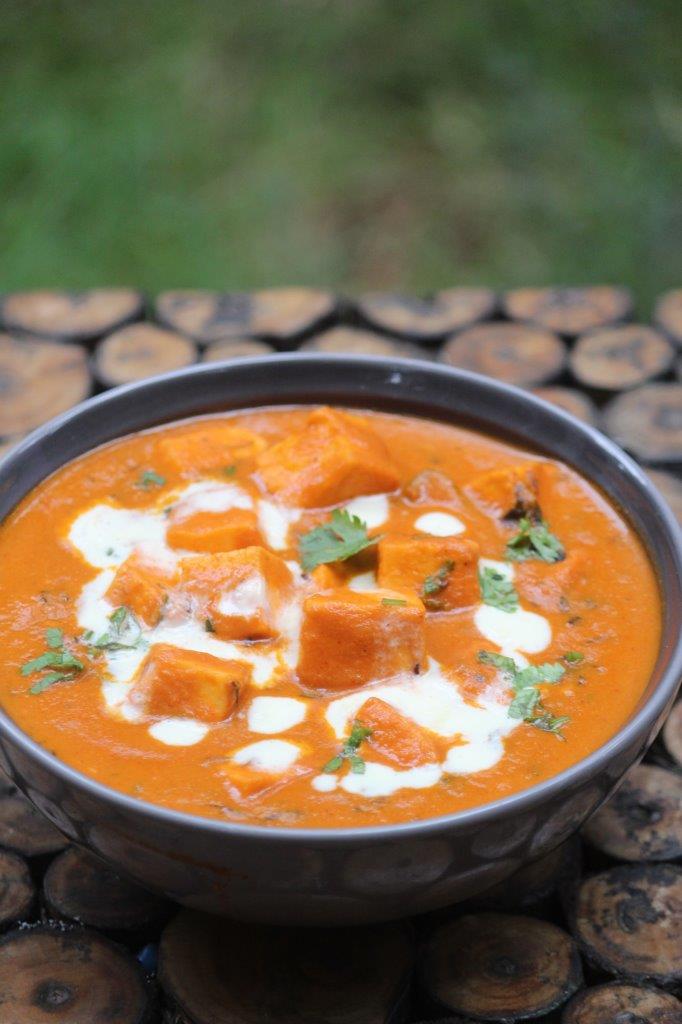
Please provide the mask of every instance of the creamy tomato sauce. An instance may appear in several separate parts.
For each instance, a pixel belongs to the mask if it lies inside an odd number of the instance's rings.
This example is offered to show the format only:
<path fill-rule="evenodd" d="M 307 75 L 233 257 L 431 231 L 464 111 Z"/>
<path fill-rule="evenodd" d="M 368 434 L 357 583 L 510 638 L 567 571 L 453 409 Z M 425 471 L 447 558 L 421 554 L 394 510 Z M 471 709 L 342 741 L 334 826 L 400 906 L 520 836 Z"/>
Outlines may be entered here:
<path fill-rule="evenodd" d="M 34 490 L 0 527 L 0 621 L 4 650 L 0 674 L 1 703 L 20 726 L 63 761 L 106 784 L 146 801 L 213 818 L 294 827 L 375 825 L 440 815 L 492 801 L 554 775 L 602 745 L 629 718 L 646 685 L 659 645 L 660 603 L 653 570 L 634 532 L 598 491 L 568 467 L 472 431 L 406 416 L 340 410 L 278 407 L 188 421 L 123 438 L 68 464 Z"/>

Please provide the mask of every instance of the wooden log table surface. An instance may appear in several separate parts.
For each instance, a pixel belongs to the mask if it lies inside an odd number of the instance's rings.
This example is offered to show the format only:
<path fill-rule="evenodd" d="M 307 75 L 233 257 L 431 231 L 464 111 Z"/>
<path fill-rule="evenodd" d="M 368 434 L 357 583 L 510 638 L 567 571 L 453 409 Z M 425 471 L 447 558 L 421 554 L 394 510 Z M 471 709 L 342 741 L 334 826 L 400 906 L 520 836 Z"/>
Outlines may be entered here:
<path fill-rule="evenodd" d="M 678 702 L 644 763 L 633 769 L 611 801 L 569 842 L 471 901 L 410 921 L 338 932 L 239 926 L 176 907 L 116 876 L 107 865 L 69 844 L 4 777 L 0 779 L 0 1024 L 458 1024 L 542 1020 L 552 1024 L 682 1024 L 682 705 Z M 277 351 L 342 352 L 429 359 L 477 370 L 524 387 L 610 435 L 637 457 L 682 524 L 682 288 L 660 295 L 647 322 L 627 288 L 595 286 L 517 289 L 500 295 L 487 288 L 455 287 L 427 296 L 375 293 L 353 299 L 313 288 L 278 288 L 253 293 L 179 290 L 146 297 L 136 288 L 102 288 L 77 292 L 48 289 L 5 295 L 0 306 L 0 458 L 34 427 L 99 390 L 197 362 L 257 358 Z"/>

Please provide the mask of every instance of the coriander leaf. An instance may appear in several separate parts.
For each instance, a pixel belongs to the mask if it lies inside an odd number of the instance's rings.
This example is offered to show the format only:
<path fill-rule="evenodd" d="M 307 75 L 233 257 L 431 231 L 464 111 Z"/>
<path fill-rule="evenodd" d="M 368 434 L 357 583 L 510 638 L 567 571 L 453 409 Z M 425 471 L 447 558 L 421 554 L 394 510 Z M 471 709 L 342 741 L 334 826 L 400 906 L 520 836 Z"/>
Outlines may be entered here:
<path fill-rule="evenodd" d="M 519 606 L 519 598 L 511 579 L 497 569 L 489 566 L 479 568 L 479 584 L 483 603 L 509 613 L 516 611 Z"/>
<path fill-rule="evenodd" d="M 540 692 L 535 686 L 528 686 L 517 691 L 508 709 L 508 713 L 509 717 L 529 721 L 532 717 L 534 711 L 540 701 Z"/>
<path fill-rule="evenodd" d="M 516 689 L 522 689 L 528 686 L 536 686 L 543 683 L 555 683 L 561 680 L 565 673 L 565 668 L 558 663 L 544 663 L 539 665 L 531 665 L 519 671 L 515 674 L 514 685 Z"/>
<path fill-rule="evenodd" d="M 382 598 L 382 605 L 387 606 L 403 606 L 407 605 L 407 600 L 403 599 L 389 598 Z"/>
<path fill-rule="evenodd" d="M 519 531 L 508 541 L 505 552 L 505 557 L 512 561 L 523 561 L 533 559 L 541 560 L 550 563 L 556 562 L 565 558 L 565 550 L 558 538 L 550 532 L 546 523 L 542 520 L 534 522 L 524 516 L 519 522 Z"/>
<path fill-rule="evenodd" d="M 439 594 L 442 590 L 446 588 L 450 574 L 454 568 L 454 560 L 446 559 L 435 573 L 426 576 L 422 588 L 422 599 L 426 607 L 431 610 L 437 610 L 441 608 L 441 602 L 435 595 Z"/>
<path fill-rule="evenodd" d="M 356 720 L 353 724 L 351 731 L 340 752 L 327 762 L 322 770 L 326 773 L 334 773 L 341 768 L 346 759 L 349 763 L 351 772 L 355 774 L 364 774 L 366 765 L 363 759 L 357 752 L 362 742 L 371 735 L 371 730 Z"/>
<path fill-rule="evenodd" d="M 166 482 L 166 478 L 152 470 L 147 470 L 142 472 L 136 484 L 137 487 L 145 490 L 149 490 L 153 487 L 162 487 Z"/>
<path fill-rule="evenodd" d="M 581 653 L 573 651 L 568 651 L 562 656 L 564 661 L 566 661 L 569 665 L 573 665 L 581 663 L 584 659 L 584 655 Z"/>
<path fill-rule="evenodd" d="M 477 658 L 481 663 L 493 665 L 513 677 L 517 672 L 517 668 L 516 664 L 512 658 L 492 652 L 482 650 L 478 652 Z"/>
<path fill-rule="evenodd" d="M 479 662 L 492 665 L 502 671 L 508 679 L 514 691 L 514 696 L 508 708 L 508 716 L 515 719 L 520 719 L 544 731 L 551 732 L 562 740 L 561 727 L 569 721 L 569 717 L 555 718 L 543 708 L 539 686 L 543 684 L 551 684 L 560 681 L 565 674 L 566 669 L 559 663 L 545 663 L 519 668 L 512 658 L 492 652 L 481 650 L 477 656 Z"/>
<path fill-rule="evenodd" d="M 548 712 L 543 710 L 541 714 L 536 716 L 531 720 L 531 724 L 537 728 L 555 735 L 562 740 L 566 740 L 561 731 L 564 725 L 570 722 L 569 716 L 561 716 L 555 717 Z"/>
<path fill-rule="evenodd" d="M 224 474 L 229 477 L 231 477 L 235 475 L 237 471 L 237 465 L 233 464 L 224 467 Z"/>
<path fill-rule="evenodd" d="M 62 630 L 56 627 L 49 627 L 45 633 L 46 642 L 48 647 L 54 649 L 61 648 L 63 645 L 63 634 Z"/>
<path fill-rule="evenodd" d="M 22 675 L 27 676 L 48 667 L 53 667 L 60 664 L 60 654 L 55 651 L 48 651 L 23 665 L 20 670 Z"/>
<path fill-rule="evenodd" d="M 92 643 L 92 648 L 96 651 L 107 650 L 112 651 L 138 648 L 144 644 L 141 625 L 133 613 L 125 606 L 119 606 L 109 617 L 111 628 Z"/>
<path fill-rule="evenodd" d="M 206 632 L 212 634 L 216 632 L 213 622 L 209 617 L 204 620 L 204 627 Z"/>
<path fill-rule="evenodd" d="M 332 513 L 330 521 L 313 529 L 299 538 L 301 561 L 304 572 L 310 572 L 318 565 L 346 559 L 377 542 L 379 538 L 368 538 L 366 523 L 356 516 L 352 515 L 345 510 L 336 509 Z"/>
<path fill-rule="evenodd" d="M 62 680 L 74 678 L 74 672 L 61 672 L 56 671 L 48 673 L 30 687 L 28 692 L 32 695 L 38 695 L 56 683 Z"/>

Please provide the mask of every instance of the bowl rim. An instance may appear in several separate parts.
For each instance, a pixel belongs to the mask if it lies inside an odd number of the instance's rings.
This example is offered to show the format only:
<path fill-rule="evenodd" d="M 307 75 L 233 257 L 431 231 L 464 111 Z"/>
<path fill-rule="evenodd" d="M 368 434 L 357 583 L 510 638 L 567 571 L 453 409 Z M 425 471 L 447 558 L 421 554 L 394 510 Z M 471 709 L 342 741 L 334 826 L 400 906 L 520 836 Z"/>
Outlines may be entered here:
<path fill-rule="evenodd" d="M 678 630 L 668 665 L 655 689 L 616 733 L 594 751 L 556 775 L 499 799 L 452 813 L 393 824 L 326 828 L 304 828 L 250 824 L 203 817 L 141 800 L 106 785 L 65 763 L 33 739 L 0 706 L 0 733 L 59 780 L 131 817 L 138 816 L 194 832 L 203 832 L 227 839 L 281 841 L 288 845 L 354 845 L 368 841 L 401 839 L 471 828 L 532 810 L 570 789 L 578 788 L 655 728 L 660 717 L 674 697 L 682 677 L 682 628 Z M 0 481 L 54 431 L 80 418 L 86 410 L 97 410 L 131 395 L 181 380 L 238 369 L 246 373 L 252 368 L 290 364 L 322 367 L 337 364 L 373 365 L 394 376 L 420 369 L 457 383 L 486 388 L 492 396 L 507 396 L 526 402 L 599 450 L 607 459 L 615 460 L 662 522 L 677 571 L 678 580 L 682 580 L 682 532 L 673 514 L 641 467 L 604 433 L 526 390 L 490 377 L 426 360 L 362 355 L 280 352 L 265 356 L 198 364 L 110 389 L 89 398 L 34 429 L 0 461 Z M 162 417 L 149 426 L 116 433 L 111 439 L 180 420 L 184 417 Z M 656 570 L 655 558 L 635 524 L 631 522 Z M 481 430 L 499 438 L 501 431 L 482 425 Z M 591 483 L 602 489 L 584 470 L 578 470 Z M 662 600 L 667 596 L 658 572 Z M 368 395 L 366 408 L 372 408 L 372 395 Z M 284 401 L 278 404 L 320 404 Z M 432 418 L 444 423 L 435 409 Z M 248 406 L 224 410 L 238 412 Z M 618 510 L 627 520 L 628 510 Z M 186 418 L 203 415 L 190 412 Z"/>

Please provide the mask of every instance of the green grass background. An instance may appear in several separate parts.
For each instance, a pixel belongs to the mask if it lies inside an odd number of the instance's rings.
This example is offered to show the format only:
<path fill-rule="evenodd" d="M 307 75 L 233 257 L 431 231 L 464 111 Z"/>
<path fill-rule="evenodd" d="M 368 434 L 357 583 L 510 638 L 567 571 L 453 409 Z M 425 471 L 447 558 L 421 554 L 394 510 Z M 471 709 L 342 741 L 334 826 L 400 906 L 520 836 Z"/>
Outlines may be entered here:
<path fill-rule="evenodd" d="M 491 284 L 621 282 L 634 288 L 644 312 L 657 292 L 681 283 L 682 3 L 659 0 L 411 0 L 260 0 L 40 2 L 5 0 L 0 27 L 0 233 L 2 290 L 49 284 L 71 286 L 131 282 L 152 290 L 177 286 L 244 288 L 292 283 L 331 284 L 341 289 L 386 288 L 425 291 L 458 283 Z"/>

